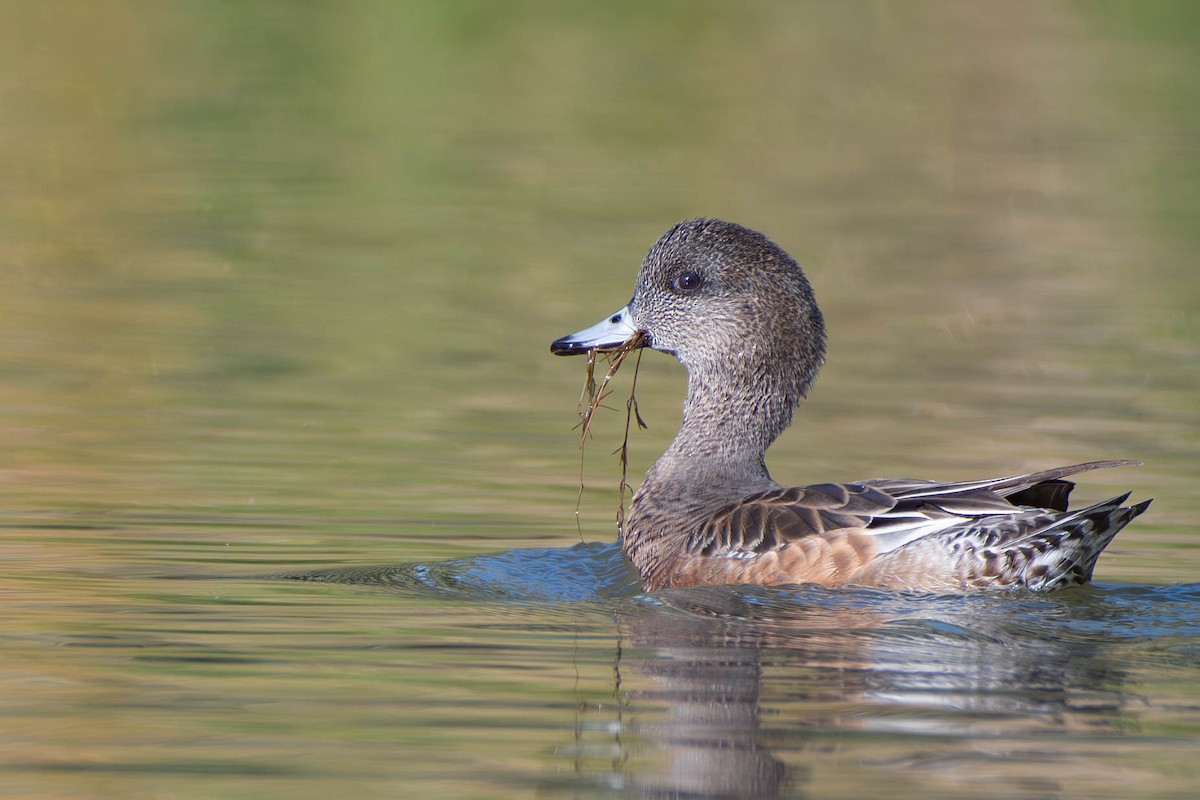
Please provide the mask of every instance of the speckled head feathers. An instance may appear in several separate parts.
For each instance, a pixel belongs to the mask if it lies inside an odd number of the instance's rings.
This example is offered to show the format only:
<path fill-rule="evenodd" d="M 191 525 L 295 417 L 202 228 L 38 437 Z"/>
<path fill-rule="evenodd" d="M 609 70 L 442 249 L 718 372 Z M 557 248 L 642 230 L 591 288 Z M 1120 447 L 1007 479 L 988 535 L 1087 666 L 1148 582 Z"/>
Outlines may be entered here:
<path fill-rule="evenodd" d="M 789 373 L 788 388 L 799 396 L 804 395 L 824 360 L 825 327 L 808 280 L 795 260 L 764 235 L 732 223 L 700 217 L 675 224 L 650 249 L 640 270 L 630 311 L 633 323 L 648 333 L 651 347 L 676 355 L 688 369 L 735 373 L 739 364 Z"/>

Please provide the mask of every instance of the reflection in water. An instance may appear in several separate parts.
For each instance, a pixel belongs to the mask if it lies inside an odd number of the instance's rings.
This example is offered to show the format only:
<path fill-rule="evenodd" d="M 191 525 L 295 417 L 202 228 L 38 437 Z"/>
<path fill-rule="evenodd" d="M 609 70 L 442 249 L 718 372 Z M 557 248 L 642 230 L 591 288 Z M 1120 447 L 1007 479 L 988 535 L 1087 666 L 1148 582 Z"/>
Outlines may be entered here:
<path fill-rule="evenodd" d="M 658 722 L 636 726 L 631 744 L 638 748 L 642 740 L 667 757 L 660 769 L 638 775 L 629 782 L 638 794 L 710 797 L 733 796 L 775 797 L 796 776 L 759 740 L 763 662 L 760 648 L 768 642 L 763 629 L 754 623 L 736 594 L 703 590 L 680 593 L 671 598 L 680 604 L 674 607 L 636 601 L 623 608 L 619 618 L 623 646 L 620 673 L 634 713 L 640 700 L 666 705 L 664 718 Z M 640 688 L 646 679 L 650 688 Z"/>
<path fill-rule="evenodd" d="M 712 588 L 662 594 L 625 603 L 618 612 L 623 652 L 618 665 L 619 690 L 625 701 L 617 783 L 633 796 L 764 797 L 795 794 L 823 768 L 822 755 L 830 746 L 857 765 L 888 772 L 911 764 L 912 735 L 942 742 L 937 758 L 922 756 L 922 768 L 961 769 L 965 758 L 981 780 L 1011 753 L 1004 737 L 1113 728 L 1120 719 L 1122 672 L 1100 659 L 1091 643 L 1058 639 L 1049 631 L 1022 631 L 1021 602 L 1012 598 L 922 598 L 803 590 L 788 593 Z M 1002 767 L 1012 781 L 1027 769 L 1040 795 L 1056 793 L 1049 752 Z M 985 751 L 956 752 L 951 736 L 999 738 Z M 867 746 L 840 741 L 849 734 Z"/>
<path fill-rule="evenodd" d="M 346 568 L 294 574 L 290 578 L 360 584 L 427 600 L 470 600 L 469 610 L 498 618 L 504 629 L 572 636 L 574 650 L 566 663 L 576 740 L 570 745 L 555 733 L 545 791 L 637 797 L 934 797 L 995 796 L 1030 798 L 1126 796 L 1133 785 L 1186 785 L 1186 774 L 1168 782 L 1132 743 L 1152 739 L 1169 760 L 1177 757 L 1181 730 L 1194 730 L 1195 641 L 1200 629 L 1200 587 L 1091 586 L 1043 596 L 1016 592 L 962 596 L 940 596 L 826 588 L 701 587 L 644 595 L 615 543 L 522 549 L 438 563 Z M 510 663 L 497 651 L 487 623 L 469 627 L 472 652 L 493 670 Z M 531 640 L 512 654 L 521 669 L 555 669 L 554 651 L 530 651 Z M 552 704 L 555 724 L 564 722 L 564 707 Z M 488 723 L 463 729 L 492 736 Z M 522 714 L 535 715 L 538 704 L 521 704 Z M 439 620 L 453 612 L 435 602 Z"/>

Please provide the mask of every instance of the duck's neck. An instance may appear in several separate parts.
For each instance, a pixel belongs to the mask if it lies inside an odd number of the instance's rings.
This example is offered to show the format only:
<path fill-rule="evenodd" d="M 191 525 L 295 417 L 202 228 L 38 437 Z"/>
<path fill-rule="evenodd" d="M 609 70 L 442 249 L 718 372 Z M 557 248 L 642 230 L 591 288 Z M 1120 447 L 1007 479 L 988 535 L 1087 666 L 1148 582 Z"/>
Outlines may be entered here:
<path fill-rule="evenodd" d="M 767 368 L 767 364 L 748 359 L 738 361 L 719 370 L 690 370 L 681 428 L 670 446 L 648 473 L 646 481 L 652 485 L 683 482 L 696 487 L 709 497 L 717 486 L 731 495 L 772 483 L 764 461 L 766 450 L 788 425 L 800 396 L 798 381 Z"/>

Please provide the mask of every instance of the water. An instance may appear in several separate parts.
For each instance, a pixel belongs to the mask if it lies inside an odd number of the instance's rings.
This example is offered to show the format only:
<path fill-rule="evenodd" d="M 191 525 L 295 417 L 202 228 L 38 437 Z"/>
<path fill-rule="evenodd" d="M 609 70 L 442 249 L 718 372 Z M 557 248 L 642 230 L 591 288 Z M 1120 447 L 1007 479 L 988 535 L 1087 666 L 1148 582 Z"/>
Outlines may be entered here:
<path fill-rule="evenodd" d="M 1195 12 L 1189 3 L 829 4 L 627 4 L 173 3 L 12 4 L 0 13 L 0 239 L 5 289 L 0 294 L 0 551 L 7 567 L 0 613 L 0 791 L 10 797 L 622 797 L 659 796 L 1165 798 L 1195 795 L 1200 665 L 1200 480 L 1200 308 Z M 713 589 L 642 595 L 612 541 L 622 414 L 604 415 L 581 461 L 586 488 L 575 517 L 581 463 L 574 423 L 583 364 L 548 356 L 548 342 L 623 305 L 644 249 L 673 221 L 706 212 L 764 230 L 806 265 L 831 330 L 828 367 L 768 461 L 777 479 L 799 482 L 884 476 L 979 477 L 1100 458 L 1139 458 L 1146 466 L 1084 476 L 1077 498 L 1156 498 L 1101 559 L 1094 586 L 1049 596 L 927 597 L 861 591 Z M 646 354 L 638 380 L 639 407 L 651 427 L 630 442 L 633 479 L 663 449 L 679 419 L 683 372 L 664 355 Z"/>

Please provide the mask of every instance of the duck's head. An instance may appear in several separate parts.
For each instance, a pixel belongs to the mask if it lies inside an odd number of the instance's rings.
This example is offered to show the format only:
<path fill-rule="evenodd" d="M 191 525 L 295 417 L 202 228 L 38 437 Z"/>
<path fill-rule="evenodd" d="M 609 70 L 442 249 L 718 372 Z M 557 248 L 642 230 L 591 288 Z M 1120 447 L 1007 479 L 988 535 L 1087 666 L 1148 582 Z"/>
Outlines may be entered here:
<path fill-rule="evenodd" d="M 644 345 L 676 356 L 691 374 L 721 379 L 733 376 L 771 384 L 797 399 L 805 394 L 824 360 L 825 328 L 809 282 L 795 260 L 764 235 L 732 223 L 698 217 L 676 224 L 651 247 L 642 265 L 632 300 L 623 308 L 592 327 L 552 342 L 551 351 L 560 356 L 619 346 L 640 330 L 645 334 Z"/>

